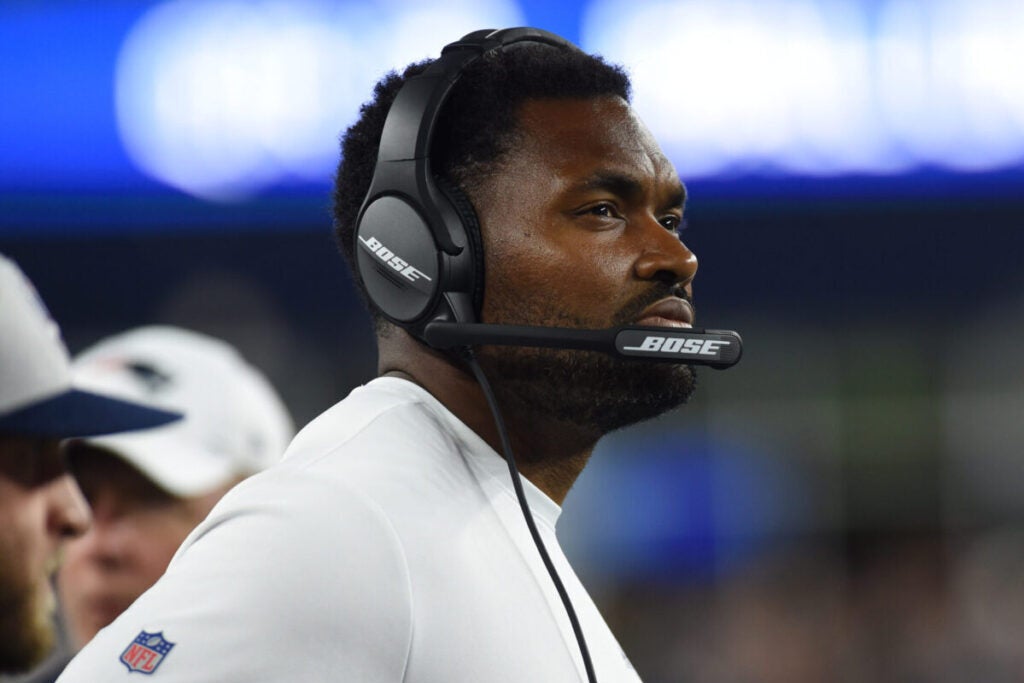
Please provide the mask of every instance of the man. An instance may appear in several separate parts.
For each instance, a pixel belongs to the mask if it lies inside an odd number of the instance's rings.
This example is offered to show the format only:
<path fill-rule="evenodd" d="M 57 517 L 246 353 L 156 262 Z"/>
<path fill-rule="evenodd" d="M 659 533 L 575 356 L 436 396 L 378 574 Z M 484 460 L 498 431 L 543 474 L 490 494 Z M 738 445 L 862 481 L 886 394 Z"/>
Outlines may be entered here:
<path fill-rule="evenodd" d="M 603 353 L 481 346 L 476 352 L 484 375 L 491 379 L 523 477 L 520 483 L 567 599 L 563 599 L 529 532 L 502 454 L 501 433 L 463 353 L 431 348 L 415 312 L 406 324 L 402 304 L 377 317 L 380 376 L 320 416 L 296 437 L 281 464 L 238 485 L 186 542 L 162 579 L 73 661 L 60 681 L 121 680 L 134 671 L 156 672 L 166 681 L 278 680 L 391 682 L 638 681 L 638 677 L 557 545 L 553 530 L 564 498 L 602 434 L 677 406 L 690 396 L 695 376 L 689 367 L 619 360 Z M 628 105 L 628 81 L 623 72 L 590 55 L 541 41 L 502 46 L 465 65 L 435 121 L 429 157 L 438 183 L 464 192 L 480 222 L 481 278 L 473 313 L 481 322 L 593 329 L 633 322 L 684 330 L 694 322 L 689 293 L 697 259 L 677 238 L 685 194 L 675 171 Z M 336 191 L 336 222 L 340 242 L 362 283 L 398 282 L 394 297 L 414 297 L 442 277 L 473 270 L 448 258 L 472 248 L 472 237 L 432 260 L 412 257 L 416 244 L 396 245 L 356 227 L 376 169 L 415 156 L 382 132 L 397 92 L 430 67 L 423 63 L 384 78 L 344 139 Z M 414 231 L 423 214 L 393 207 L 408 220 L 383 220 Z M 468 287 L 428 302 L 465 311 L 460 296 Z M 368 286 L 365 293 L 376 307 L 388 296 Z M 577 637 L 566 603 L 573 605 L 582 638 Z M 396 134 L 417 133 L 415 122 Z"/>
<path fill-rule="evenodd" d="M 88 507 L 66 468 L 59 446 L 63 437 L 99 434 L 164 425 L 181 415 L 74 388 L 69 357 L 55 324 L 50 318 L 31 284 L 13 262 L 0 254 L 0 418 L 0 673 L 20 673 L 42 660 L 56 641 L 52 619 L 55 602 L 50 582 L 64 542 L 85 532 L 91 522 Z"/>
<path fill-rule="evenodd" d="M 72 649 L 80 649 L 157 580 L 184 539 L 233 485 L 278 460 L 294 433 L 291 417 L 268 381 L 228 344 L 208 336 L 179 328 L 154 326 L 141 328 L 105 339 L 76 357 L 74 369 L 81 383 L 115 389 L 155 405 L 177 406 L 186 416 L 178 423 L 140 433 L 71 440 L 65 448 L 71 468 L 93 512 L 93 526 L 84 536 L 70 543 L 58 579 L 60 601 Z"/>

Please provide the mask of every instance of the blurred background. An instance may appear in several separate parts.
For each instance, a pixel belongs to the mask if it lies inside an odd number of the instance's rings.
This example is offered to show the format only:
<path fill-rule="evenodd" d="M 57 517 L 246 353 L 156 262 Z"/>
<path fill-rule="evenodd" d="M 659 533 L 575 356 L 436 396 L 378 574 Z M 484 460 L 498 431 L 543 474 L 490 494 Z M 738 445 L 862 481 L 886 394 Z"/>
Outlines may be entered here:
<path fill-rule="evenodd" d="M 1024 5 L 1018 0 L 515 0 L 318 2 L 314 1 L 9 2 L 0 6 L 0 248 L 32 277 L 74 352 L 110 333 L 145 323 L 178 324 L 226 338 L 271 377 L 301 425 L 376 374 L 372 331 L 332 240 L 328 198 L 341 134 L 382 72 L 437 53 L 442 44 L 481 26 L 532 25 L 554 31 L 629 68 L 637 106 L 690 188 L 688 243 L 702 260 L 695 291 L 702 325 L 740 330 L 746 347 L 742 364 L 726 372 L 703 371 L 699 395 L 683 410 L 606 438 L 567 501 L 558 533 L 644 681 L 716 683 L 832 681 L 1024 681 L 1024 335 Z"/>

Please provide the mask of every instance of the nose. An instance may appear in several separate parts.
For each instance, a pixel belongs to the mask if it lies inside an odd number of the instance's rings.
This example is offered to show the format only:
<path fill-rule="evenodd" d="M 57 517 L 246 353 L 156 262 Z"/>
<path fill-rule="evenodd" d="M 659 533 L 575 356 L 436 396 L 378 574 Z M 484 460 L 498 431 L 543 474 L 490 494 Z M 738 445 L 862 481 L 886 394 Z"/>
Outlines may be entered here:
<path fill-rule="evenodd" d="M 645 243 L 643 251 L 635 263 L 634 270 L 637 277 L 644 280 L 657 280 L 686 287 L 690 285 L 696 273 L 698 265 L 697 257 L 678 237 L 675 231 L 667 229 L 653 218 L 645 228 Z"/>
<path fill-rule="evenodd" d="M 89 529 L 92 519 L 88 504 L 77 484 L 70 474 L 65 473 L 48 483 L 49 491 L 49 510 L 47 522 L 50 533 L 61 538 L 73 538 L 81 536 Z"/>

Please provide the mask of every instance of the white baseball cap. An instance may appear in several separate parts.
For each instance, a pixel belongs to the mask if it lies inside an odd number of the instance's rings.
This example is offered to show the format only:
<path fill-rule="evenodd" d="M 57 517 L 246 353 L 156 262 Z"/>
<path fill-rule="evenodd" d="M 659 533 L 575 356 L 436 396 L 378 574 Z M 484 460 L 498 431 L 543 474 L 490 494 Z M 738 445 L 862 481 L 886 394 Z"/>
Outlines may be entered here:
<path fill-rule="evenodd" d="M 52 319 L 34 287 L 14 262 L 0 254 L 0 433 L 60 438 L 101 434 L 154 427 L 181 418 L 180 414 L 86 391 L 74 385 L 68 351 L 61 338 L 59 328 Z"/>
<path fill-rule="evenodd" d="M 143 432 L 85 439 L 83 443 L 104 448 L 134 466 L 159 487 L 180 498 L 202 495 L 239 477 L 250 475 L 280 460 L 295 430 L 286 408 L 266 378 L 243 358 L 231 345 L 209 336 L 176 327 L 147 326 L 109 337 L 77 355 L 72 366 L 78 383 L 115 395 L 181 411 L 185 417 L 179 422 Z"/>

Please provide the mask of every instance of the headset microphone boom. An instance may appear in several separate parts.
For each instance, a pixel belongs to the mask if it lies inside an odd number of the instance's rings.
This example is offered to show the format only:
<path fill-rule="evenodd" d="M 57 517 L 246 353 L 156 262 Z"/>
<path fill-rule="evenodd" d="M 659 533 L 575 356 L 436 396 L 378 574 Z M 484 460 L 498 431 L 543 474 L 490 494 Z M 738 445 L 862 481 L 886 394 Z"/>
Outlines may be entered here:
<path fill-rule="evenodd" d="M 473 323 L 431 322 L 424 328 L 424 339 L 434 348 L 449 349 L 470 345 L 494 345 L 563 348 L 600 351 L 627 358 L 653 361 L 705 365 L 718 369 L 724 369 L 737 363 L 742 355 L 742 340 L 736 331 L 644 326 L 626 326 L 601 330 Z"/>

